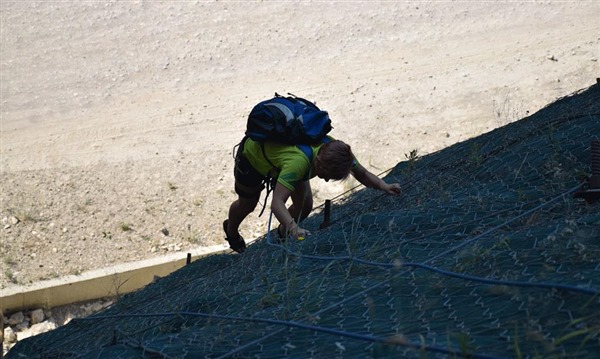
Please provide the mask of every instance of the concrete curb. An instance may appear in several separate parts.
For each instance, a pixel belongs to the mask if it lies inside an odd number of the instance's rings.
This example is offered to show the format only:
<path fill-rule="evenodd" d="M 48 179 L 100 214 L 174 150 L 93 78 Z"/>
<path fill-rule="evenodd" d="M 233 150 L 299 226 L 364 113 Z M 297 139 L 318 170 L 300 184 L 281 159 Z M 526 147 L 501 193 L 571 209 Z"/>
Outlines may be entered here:
<path fill-rule="evenodd" d="M 50 308 L 68 304 L 108 297 L 113 297 L 134 291 L 147 285 L 157 276 L 162 277 L 167 275 L 184 266 L 187 259 L 187 252 L 180 252 L 172 254 L 131 263 L 121 264 L 101 269 L 90 271 L 77 276 L 73 275 L 25 286 L 16 286 L 3 289 L 0 298 L 0 309 L 4 313 L 37 308 Z M 223 252 L 228 250 L 228 245 L 216 245 L 214 246 L 198 248 L 191 251 L 192 261 L 204 256 L 215 253 Z"/>

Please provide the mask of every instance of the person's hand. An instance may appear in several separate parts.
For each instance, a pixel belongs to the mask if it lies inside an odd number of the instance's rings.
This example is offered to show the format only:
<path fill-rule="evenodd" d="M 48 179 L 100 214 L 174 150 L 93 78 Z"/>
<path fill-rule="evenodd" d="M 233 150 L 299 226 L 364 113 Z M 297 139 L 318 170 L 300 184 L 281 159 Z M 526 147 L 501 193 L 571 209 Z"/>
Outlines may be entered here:
<path fill-rule="evenodd" d="M 307 236 L 311 234 L 310 231 L 304 229 L 299 227 L 299 226 L 294 223 L 289 231 L 289 236 L 297 240 L 304 240 Z"/>
<path fill-rule="evenodd" d="M 388 184 L 386 183 L 384 187 L 382 189 L 384 192 L 390 195 L 399 195 L 401 192 L 401 188 L 399 184 L 398 183 Z"/>

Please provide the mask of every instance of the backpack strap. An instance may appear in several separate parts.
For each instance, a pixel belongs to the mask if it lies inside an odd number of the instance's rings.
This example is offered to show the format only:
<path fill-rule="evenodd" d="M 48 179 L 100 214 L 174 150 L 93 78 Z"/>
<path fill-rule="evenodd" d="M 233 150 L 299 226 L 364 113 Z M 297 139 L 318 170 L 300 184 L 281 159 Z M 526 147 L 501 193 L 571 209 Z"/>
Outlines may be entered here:
<path fill-rule="evenodd" d="M 313 151 L 311 146 L 306 144 L 299 144 L 301 145 L 296 145 L 306 156 L 312 164 L 313 156 Z M 321 141 L 322 144 L 327 144 L 325 143 L 331 142 L 331 138 L 327 136 L 325 136 Z"/>
<path fill-rule="evenodd" d="M 263 214 L 266 206 L 269 195 L 275 188 L 276 184 L 276 178 L 271 175 L 271 171 L 270 169 L 266 176 L 264 177 L 262 182 L 266 189 L 266 193 L 262 208 L 259 214 L 259 218 Z M 264 142 L 260 141 L 260 146 L 264 157 L 271 166 L 273 168 L 278 169 L 278 167 L 273 164 L 268 157 L 265 151 Z"/>

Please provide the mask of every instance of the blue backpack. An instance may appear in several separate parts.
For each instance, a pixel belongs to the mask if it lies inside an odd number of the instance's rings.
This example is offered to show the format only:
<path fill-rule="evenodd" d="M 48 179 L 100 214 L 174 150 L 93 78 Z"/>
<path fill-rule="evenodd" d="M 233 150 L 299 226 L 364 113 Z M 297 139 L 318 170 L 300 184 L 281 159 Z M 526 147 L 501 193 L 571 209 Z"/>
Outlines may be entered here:
<path fill-rule="evenodd" d="M 248 117 L 246 135 L 255 141 L 264 142 L 269 141 L 297 145 L 306 153 L 303 147 L 311 147 L 302 145 L 315 145 L 323 142 L 327 133 L 332 130 L 331 121 L 327 112 L 320 109 L 312 102 L 291 94 L 287 98 L 275 93 L 275 97 L 259 103 L 253 108 Z M 312 154 L 306 157 L 312 158 Z"/>

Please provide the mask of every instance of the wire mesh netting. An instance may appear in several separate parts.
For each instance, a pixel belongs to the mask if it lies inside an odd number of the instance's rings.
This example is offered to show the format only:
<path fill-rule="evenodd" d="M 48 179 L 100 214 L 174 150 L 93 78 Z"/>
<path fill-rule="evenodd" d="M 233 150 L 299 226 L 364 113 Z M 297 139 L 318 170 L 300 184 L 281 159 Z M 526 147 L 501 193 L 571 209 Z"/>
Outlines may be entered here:
<path fill-rule="evenodd" d="M 560 100 L 525 119 L 422 158 L 412 158 L 397 165 L 386 177 L 387 182 L 401 182 L 404 194 L 389 197 L 372 190 L 362 190 L 334 202 L 329 227 L 319 230 L 322 218 L 317 212 L 303 224 L 314 233 L 304 241 L 275 243 L 269 233 L 248 248 L 244 255 L 218 254 L 203 258 L 135 293 L 123 296 L 111 307 L 88 318 L 76 320 L 57 330 L 19 342 L 7 357 L 166 358 L 276 358 L 280 357 L 317 358 L 452 357 L 507 358 L 560 357 L 591 358 L 600 353 L 600 204 L 573 198 L 590 175 L 590 143 L 600 136 L 600 84 Z"/>

